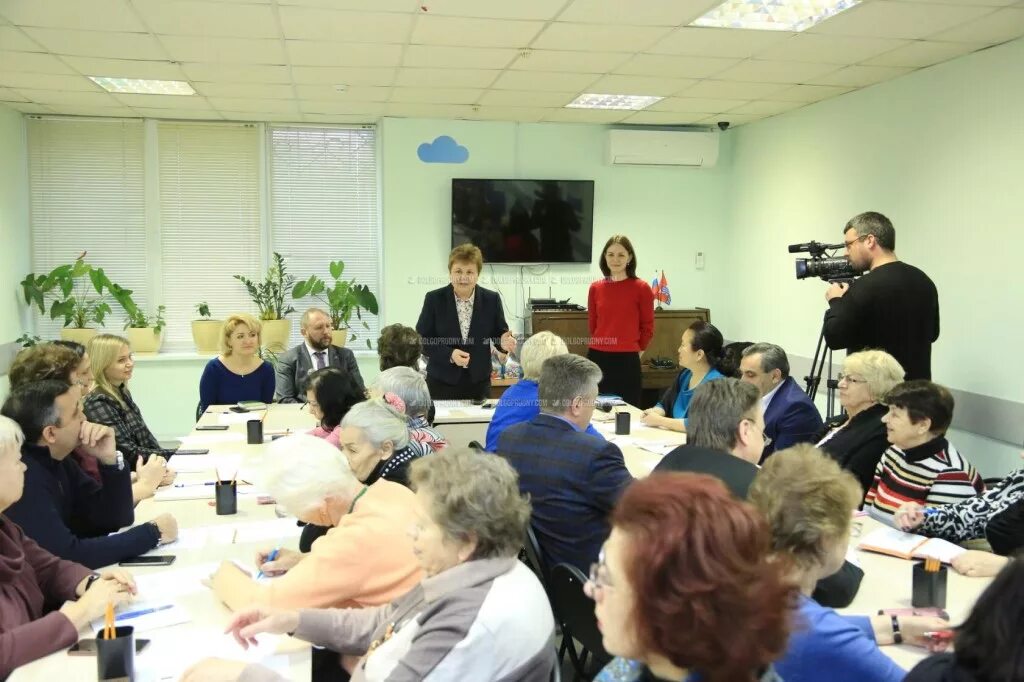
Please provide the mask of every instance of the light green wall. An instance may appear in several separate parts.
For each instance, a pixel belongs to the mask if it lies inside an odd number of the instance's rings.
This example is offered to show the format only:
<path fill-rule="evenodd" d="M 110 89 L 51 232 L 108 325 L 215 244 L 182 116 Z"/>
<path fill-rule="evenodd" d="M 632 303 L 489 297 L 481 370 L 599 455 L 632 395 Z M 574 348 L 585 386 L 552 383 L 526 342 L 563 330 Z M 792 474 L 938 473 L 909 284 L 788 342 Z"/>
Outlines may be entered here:
<path fill-rule="evenodd" d="M 0 345 L 11 343 L 23 333 L 22 309 L 19 305 L 19 289 L 17 285 L 30 270 L 29 247 L 29 231 L 28 182 L 26 132 L 22 114 L 0 104 L 0 293 Z M 7 387 L 5 366 L 0 371 L 0 397 L 6 395 Z"/>
<path fill-rule="evenodd" d="M 638 275 L 650 281 L 656 269 L 664 269 L 673 293 L 673 307 L 710 306 L 713 317 L 722 300 L 713 279 L 723 272 L 724 213 L 729 165 L 722 159 L 716 168 L 646 167 L 609 166 L 605 161 L 606 126 L 397 119 L 384 119 L 383 126 L 384 323 L 415 324 L 426 291 L 447 284 L 447 256 L 450 250 L 450 189 L 452 177 L 589 179 L 595 181 L 594 249 L 599 249 L 611 234 L 622 233 L 630 237 L 638 254 Z M 521 332 L 528 286 L 535 297 L 555 296 L 585 305 L 589 283 L 601 275 L 595 264 L 531 267 L 522 279 L 516 266 L 486 266 L 482 282 L 487 285 L 497 278 L 510 326 Z M 425 164 L 416 157 L 418 145 L 447 134 L 470 151 L 465 164 Z M 693 256 L 698 249 L 707 253 L 705 270 L 696 271 Z"/>
<path fill-rule="evenodd" d="M 742 304 L 727 307 L 719 319 L 733 336 L 775 341 L 795 355 L 812 356 L 824 308 L 825 284 L 817 280 L 795 281 L 787 244 L 812 240 L 840 243 L 843 224 L 855 214 L 867 210 L 882 211 L 895 222 L 898 256 L 926 271 L 938 286 L 942 318 L 941 335 L 933 350 L 934 380 L 954 388 L 1024 403 L 1024 383 L 1014 361 L 1016 341 L 1024 334 L 1019 263 L 1024 243 L 1021 227 L 1024 168 L 1024 80 L 1024 41 L 1016 41 L 762 122 L 737 129 L 730 198 L 731 289 Z M 965 434 L 957 441 L 983 472 L 996 474 L 1018 465 L 1017 448 Z"/>

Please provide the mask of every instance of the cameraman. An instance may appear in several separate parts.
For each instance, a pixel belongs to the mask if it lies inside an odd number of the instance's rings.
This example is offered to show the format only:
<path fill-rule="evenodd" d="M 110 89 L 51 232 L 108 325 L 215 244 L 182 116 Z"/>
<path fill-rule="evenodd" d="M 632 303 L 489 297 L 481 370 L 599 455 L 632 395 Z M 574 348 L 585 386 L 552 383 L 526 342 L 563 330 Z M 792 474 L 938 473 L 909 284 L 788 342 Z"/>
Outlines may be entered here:
<path fill-rule="evenodd" d="M 866 349 L 879 349 L 890 353 L 906 370 L 906 380 L 931 378 L 931 344 L 939 337 L 939 307 L 936 287 L 927 275 L 917 268 L 899 261 L 895 254 L 895 231 L 888 217 L 876 212 L 864 212 L 852 218 L 844 229 L 846 254 L 855 271 L 870 271 L 851 284 L 833 283 L 824 295 L 830 306 L 824 317 L 824 335 L 829 347 L 854 352 Z"/>

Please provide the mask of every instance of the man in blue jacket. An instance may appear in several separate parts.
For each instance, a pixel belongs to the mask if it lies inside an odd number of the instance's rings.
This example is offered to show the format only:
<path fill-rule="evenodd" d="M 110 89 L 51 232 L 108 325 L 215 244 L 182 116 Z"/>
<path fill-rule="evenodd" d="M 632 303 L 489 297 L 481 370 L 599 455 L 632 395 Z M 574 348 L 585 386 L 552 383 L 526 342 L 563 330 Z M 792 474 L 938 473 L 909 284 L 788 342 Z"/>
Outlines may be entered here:
<path fill-rule="evenodd" d="M 18 423 L 25 437 L 22 453 L 26 469 L 23 496 L 6 511 L 7 518 L 21 526 L 26 535 L 52 554 L 94 569 L 137 556 L 177 537 L 177 525 L 171 514 L 164 514 L 149 522 L 120 533 L 116 531 L 135 522 L 129 467 L 125 466 L 123 455 L 116 450 L 113 428 L 85 421 L 82 409 L 80 388 L 59 380 L 45 380 L 22 385 L 10 393 L 0 412 Z M 86 475 L 69 455 L 77 449 L 98 459 L 102 485 Z"/>
<path fill-rule="evenodd" d="M 761 464 L 775 452 L 803 442 L 813 443 L 825 427 L 815 404 L 789 375 L 790 369 L 786 352 L 778 345 L 767 343 L 756 343 L 744 349 L 740 365 L 741 379 L 757 387 L 761 395 L 761 405 L 764 417 L 766 445 L 761 457 Z"/>
<path fill-rule="evenodd" d="M 518 472 L 521 492 L 529 494 L 532 506 L 531 523 L 548 568 L 565 561 L 587 573 L 610 532 L 607 518 L 622 491 L 633 479 L 625 467 L 622 451 L 616 445 L 586 432 L 594 410 L 602 370 L 594 363 L 578 355 L 567 354 L 548 358 L 542 365 L 538 390 L 540 413 L 529 421 L 509 426 L 498 439 L 497 454 L 505 458 Z"/>

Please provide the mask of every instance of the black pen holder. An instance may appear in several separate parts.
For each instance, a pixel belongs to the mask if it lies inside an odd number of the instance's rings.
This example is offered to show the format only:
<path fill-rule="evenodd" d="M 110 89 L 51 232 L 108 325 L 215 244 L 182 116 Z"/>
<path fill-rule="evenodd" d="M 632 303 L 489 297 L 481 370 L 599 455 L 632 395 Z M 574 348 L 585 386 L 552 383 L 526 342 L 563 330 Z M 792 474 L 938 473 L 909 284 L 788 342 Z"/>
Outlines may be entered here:
<path fill-rule="evenodd" d="M 217 515 L 232 515 L 237 513 L 237 484 L 233 481 L 218 481 L 215 485 L 215 503 Z"/>
<path fill-rule="evenodd" d="M 247 440 L 248 444 L 261 444 L 264 442 L 263 423 L 260 419 L 253 419 L 246 422 L 247 434 Z"/>
<path fill-rule="evenodd" d="M 912 607 L 929 607 L 946 608 L 947 583 L 948 571 L 946 566 L 941 566 L 938 571 L 932 572 L 925 571 L 924 562 L 916 562 L 912 570 Z"/>
<path fill-rule="evenodd" d="M 115 639 L 102 639 L 102 632 L 97 633 L 96 643 L 97 659 L 97 679 L 101 681 L 126 680 L 133 682 L 135 678 L 134 660 L 135 652 L 133 626 L 117 626 L 115 630 Z"/>
<path fill-rule="evenodd" d="M 625 411 L 621 411 L 615 414 L 615 434 L 620 435 L 626 435 L 630 434 L 631 416 L 629 412 Z"/>

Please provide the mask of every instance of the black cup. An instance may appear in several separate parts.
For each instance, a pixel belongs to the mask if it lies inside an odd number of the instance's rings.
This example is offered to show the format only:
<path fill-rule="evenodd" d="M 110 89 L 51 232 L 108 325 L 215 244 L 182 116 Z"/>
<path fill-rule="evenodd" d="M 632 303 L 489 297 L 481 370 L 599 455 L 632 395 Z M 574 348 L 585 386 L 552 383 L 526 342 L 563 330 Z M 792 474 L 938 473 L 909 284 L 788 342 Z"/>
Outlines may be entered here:
<path fill-rule="evenodd" d="M 263 429 L 263 422 L 258 419 L 255 419 L 247 421 L 247 440 L 248 444 L 261 444 L 264 442 Z"/>
<path fill-rule="evenodd" d="M 215 485 L 216 515 L 231 515 L 237 513 L 237 486 L 235 482 L 231 481 L 218 481 Z"/>
<path fill-rule="evenodd" d="M 96 643 L 97 651 L 97 666 L 98 680 L 102 681 L 113 680 L 126 680 L 133 681 L 135 677 L 134 661 L 135 649 L 133 630 L 133 626 L 117 626 L 115 630 L 115 639 L 102 639 L 102 632 L 97 633 Z"/>
<path fill-rule="evenodd" d="M 631 416 L 629 412 L 625 411 L 616 412 L 615 419 L 615 434 L 620 435 L 626 435 L 630 433 L 630 428 Z"/>
<path fill-rule="evenodd" d="M 947 581 L 948 573 L 946 566 L 941 566 L 938 571 L 929 572 L 924 569 L 924 562 L 916 562 L 912 570 L 912 607 L 929 607 L 946 608 Z"/>

